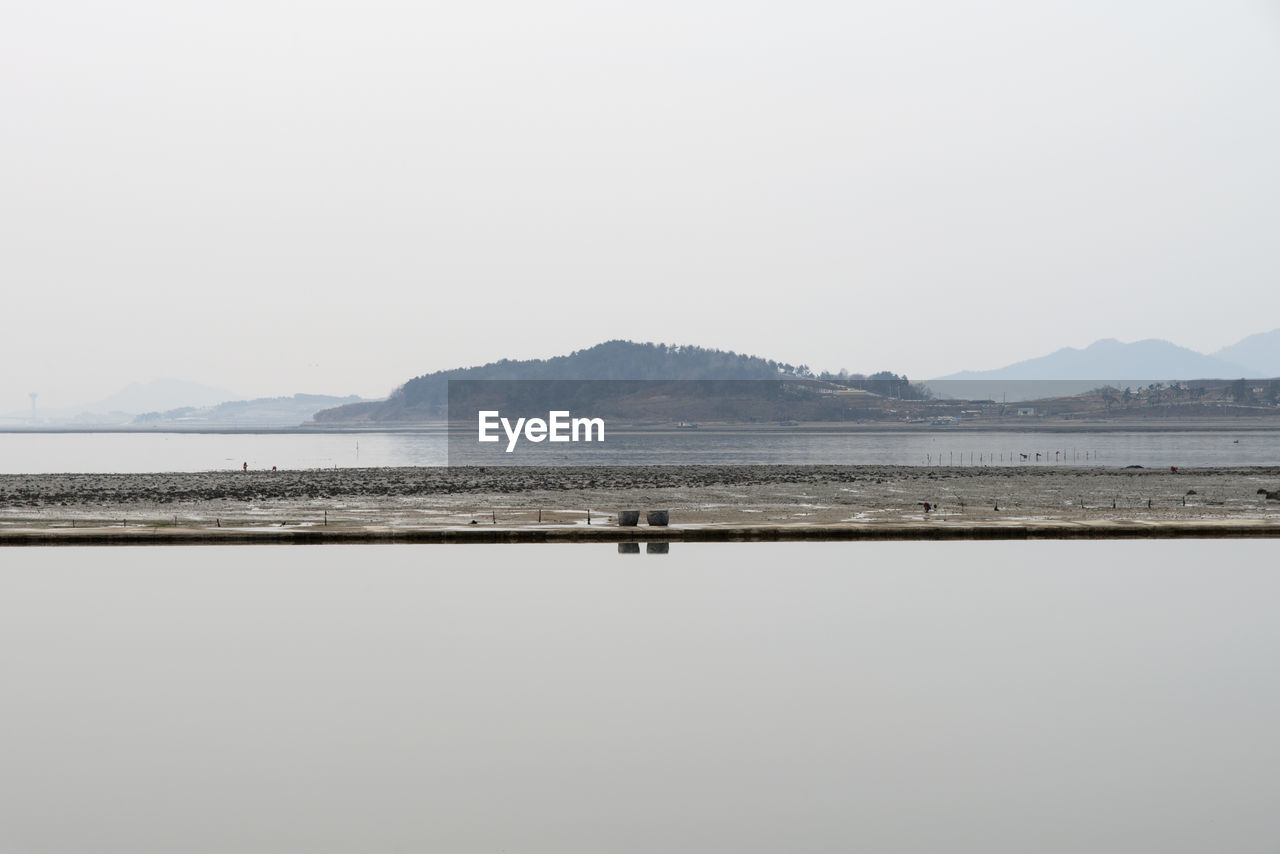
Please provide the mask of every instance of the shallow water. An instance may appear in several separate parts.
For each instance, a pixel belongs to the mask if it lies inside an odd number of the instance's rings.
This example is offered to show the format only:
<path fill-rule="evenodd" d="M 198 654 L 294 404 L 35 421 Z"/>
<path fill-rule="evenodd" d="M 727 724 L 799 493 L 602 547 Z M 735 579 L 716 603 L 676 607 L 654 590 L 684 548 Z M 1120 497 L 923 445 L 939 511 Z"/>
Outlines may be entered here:
<path fill-rule="evenodd" d="M 1280 682 L 1274 677 L 1280 583 L 1270 542 L 672 544 L 669 554 L 620 554 L 615 545 L 9 549 L 0 564 L 0 674 L 5 726 L 0 731 L 0 831 L 6 850 L 64 852 L 590 851 L 1271 851 L 1280 832 L 1272 794 L 1280 785 Z"/>
<path fill-rule="evenodd" d="M 816 433 L 701 429 L 663 432 L 609 433 L 604 445 L 551 446 L 523 444 L 510 456 L 500 446 L 456 442 L 450 449 L 444 431 L 401 433 L 0 433 L 0 473 L 109 472 L 191 472 L 240 469 L 246 462 L 251 469 L 297 469 L 475 464 L 599 465 L 716 464 L 961 465 L 1184 466 L 1280 466 L 1280 431 L 1231 432 L 1049 433 L 1004 432 Z"/>

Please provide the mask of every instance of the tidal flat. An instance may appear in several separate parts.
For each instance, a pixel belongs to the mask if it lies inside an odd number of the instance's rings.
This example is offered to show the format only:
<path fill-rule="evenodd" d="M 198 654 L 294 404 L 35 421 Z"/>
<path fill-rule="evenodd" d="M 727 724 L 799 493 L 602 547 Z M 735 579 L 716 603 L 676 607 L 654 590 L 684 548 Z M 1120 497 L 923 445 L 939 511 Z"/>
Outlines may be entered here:
<path fill-rule="evenodd" d="M 134 529 L 157 533 L 310 531 L 335 536 L 344 531 L 548 531 L 602 532 L 616 528 L 618 510 L 670 510 L 670 533 L 724 529 L 820 530 L 829 534 L 870 529 L 1013 528 L 1041 525 L 1111 529 L 1129 523 L 1157 528 L 1211 526 L 1265 535 L 1274 527 L 1280 535 L 1280 500 L 1280 467 L 1231 467 L 1164 469 L 1073 467 L 745 466 L 423 467 L 184 473 L 0 475 L 0 537 L 35 531 L 50 535 Z"/>

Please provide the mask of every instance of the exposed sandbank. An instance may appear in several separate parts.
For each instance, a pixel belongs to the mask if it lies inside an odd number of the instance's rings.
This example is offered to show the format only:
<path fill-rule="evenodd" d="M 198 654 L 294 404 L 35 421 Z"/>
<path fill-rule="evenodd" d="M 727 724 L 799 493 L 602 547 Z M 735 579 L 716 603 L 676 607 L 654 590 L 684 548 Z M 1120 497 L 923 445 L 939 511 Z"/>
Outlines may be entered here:
<path fill-rule="evenodd" d="M 1057 467 L 1022 468 L 862 466 L 659 466 L 651 467 L 563 467 L 327 469 L 306 471 L 115 474 L 0 475 L 0 542 L 151 542 L 529 541 L 585 538 L 748 539 L 851 538 L 1023 538 L 1029 536 L 1267 536 L 1280 532 L 1280 503 L 1258 492 L 1280 490 L 1280 468 L 1128 469 Z M 671 509 L 671 528 L 617 529 L 613 515 L 619 509 Z"/>

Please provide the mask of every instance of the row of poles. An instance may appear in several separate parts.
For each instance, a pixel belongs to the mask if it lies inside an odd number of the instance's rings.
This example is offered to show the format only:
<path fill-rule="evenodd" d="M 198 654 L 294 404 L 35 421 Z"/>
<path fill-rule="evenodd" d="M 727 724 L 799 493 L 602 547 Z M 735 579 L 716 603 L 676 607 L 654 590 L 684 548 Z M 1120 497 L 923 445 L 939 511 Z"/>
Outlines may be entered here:
<path fill-rule="evenodd" d="M 933 466 L 1020 464 L 1030 464 L 1048 462 L 1075 462 L 1088 464 L 1100 460 L 1100 454 L 1095 450 L 1086 450 L 1082 451 L 1073 448 L 1049 451 L 1010 452 L 996 452 L 986 453 L 969 451 L 960 453 L 948 452 L 944 460 L 943 452 L 926 454 L 926 465 Z"/>

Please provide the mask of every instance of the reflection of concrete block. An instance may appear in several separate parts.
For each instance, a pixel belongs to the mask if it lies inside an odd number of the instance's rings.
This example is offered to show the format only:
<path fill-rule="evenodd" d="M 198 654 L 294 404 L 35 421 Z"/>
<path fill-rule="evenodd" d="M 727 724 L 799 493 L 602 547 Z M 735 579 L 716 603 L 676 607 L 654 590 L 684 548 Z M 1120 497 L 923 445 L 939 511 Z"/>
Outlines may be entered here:
<path fill-rule="evenodd" d="M 619 510 L 617 516 L 617 524 L 620 526 L 637 526 L 639 521 L 639 510 Z"/>
<path fill-rule="evenodd" d="M 646 515 L 647 524 L 651 526 L 667 526 L 669 523 L 669 510 L 649 510 Z"/>
<path fill-rule="evenodd" d="M 670 544 L 667 542 L 648 542 L 646 545 L 646 554 L 668 554 Z"/>
<path fill-rule="evenodd" d="M 617 544 L 617 552 L 620 554 L 640 554 L 640 544 L 637 542 L 623 542 Z"/>

